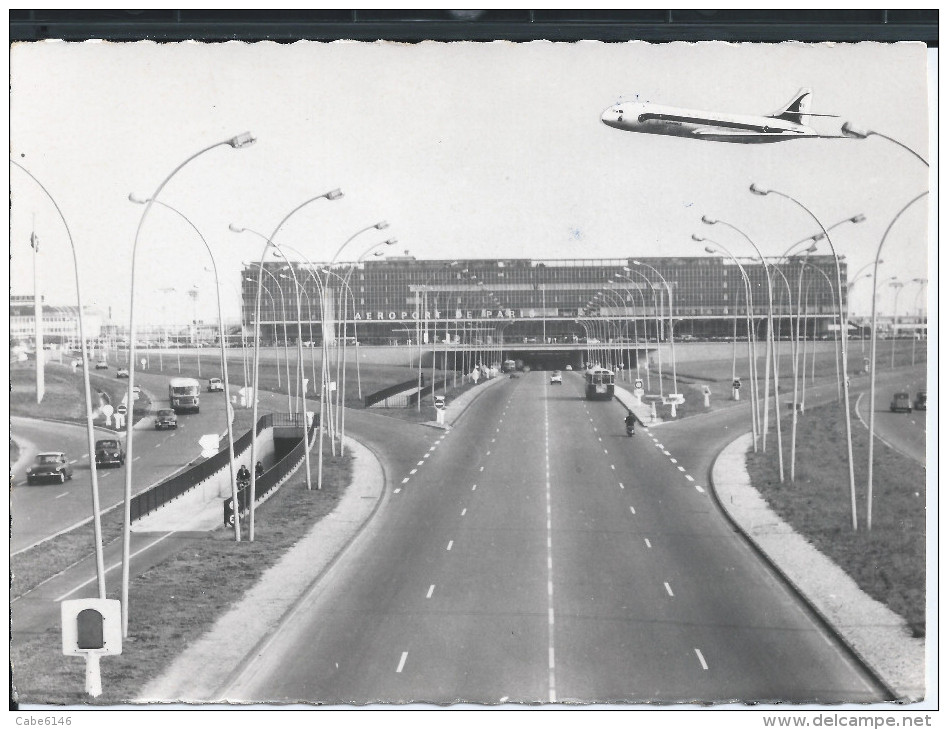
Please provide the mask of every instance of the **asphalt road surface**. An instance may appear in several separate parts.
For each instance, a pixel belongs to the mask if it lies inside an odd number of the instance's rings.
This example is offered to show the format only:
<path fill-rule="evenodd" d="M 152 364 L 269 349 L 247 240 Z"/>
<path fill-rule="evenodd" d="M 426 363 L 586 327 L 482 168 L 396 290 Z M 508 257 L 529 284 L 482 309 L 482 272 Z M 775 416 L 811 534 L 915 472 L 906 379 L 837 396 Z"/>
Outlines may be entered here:
<path fill-rule="evenodd" d="M 247 701 L 347 703 L 398 702 L 682 702 L 871 702 L 885 699 L 884 693 L 735 531 L 713 501 L 706 481 L 712 457 L 723 444 L 747 429 L 744 406 L 625 436 L 619 403 L 585 401 L 578 376 L 568 374 L 562 386 L 550 386 L 544 373 L 536 373 L 491 388 L 478 398 L 453 430 L 429 444 L 390 485 L 383 508 L 327 575 L 222 693 L 226 698 Z"/>

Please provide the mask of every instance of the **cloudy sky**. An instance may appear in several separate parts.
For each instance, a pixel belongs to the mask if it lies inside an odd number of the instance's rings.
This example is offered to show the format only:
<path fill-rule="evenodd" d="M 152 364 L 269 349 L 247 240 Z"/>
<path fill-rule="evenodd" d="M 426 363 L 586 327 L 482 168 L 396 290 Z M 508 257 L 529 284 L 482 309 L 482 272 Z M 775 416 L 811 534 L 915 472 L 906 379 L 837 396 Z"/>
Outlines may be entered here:
<path fill-rule="evenodd" d="M 126 44 L 50 42 L 15 46 L 11 55 L 10 157 L 28 169 L 56 197 L 77 246 L 84 299 L 128 323 L 133 240 L 143 208 L 127 201 L 129 192 L 148 198 L 167 175 L 194 152 L 247 130 L 259 139 L 248 149 L 215 148 L 181 169 L 160 196 L 191 219 L 212 247 L 221 271 L 225 316 L 236 317 L 240 263 L 260 256 L 261 239 L 228 231 L 230 222 L 269 234 L 285 214 L 308 198 L 339 186 L 346 197 L 308 206 L 292 217 L 277 239 L 324 261 L 354 232 L 385 218 L 392 227 L 360 235 L 343 258 L 353 259 L 374 243 L 392 235 L 416 258 L 496 257 L 607 258 L 660 255 L 705 255 L 690 234 L 709 235 L 741 255 L 753 252 L 736 234 L 701 224 L 702 213 L 731 223 L 749 233 L 767 255 L 780 255 L 791 243 L 818 231 L 806 214 L 783 199 L 750 195 L 752 181 L 803 201 L 827 225 L 863 212 L 865 223 L 841 226 L 833 241 L 854 272 L 872 260 L 882 235 L 899 208 L 928 186 L 927 170 L 916 158 L 881 138 L 800 140 L 764 145 L 740 145 L 637 134 L 611 129 L 598 122 L 603 110 L 620 99 L 746 114 L 773 114 L 802 86 L 813 89 L 813 112 L 840 116 L 813 119 L 813 126 L 833 135 L 844 120 L 888 134 L 930 158 L 926 49 L 920 45 L 506 43 L 470 44 Z M 198 286 L 197 315 L 210 320 L 214 311 L 209 259 L 194 231 L 172 214 L 155 206 L 143 225 L 136 263 L 136 309 L 138 323 L 190 318 L 186 289 Z M 50 304 L 74 304 L 75 292 L 67 239 L 54 210 L 29 177 L 12 168 L 11 291 L 32 294 L 31 229 L 40 236 L 41 290 Z M 919 205 L 901 219 L 885 245 L 881 275 L 906 281 L 929 276 L 927 211 Z M 870 282 L 854 288 L 853 312 L 869 312 Z M 914 308 L 920 285 L 908 283 L 898 303 L 900 312 Z M 888 313 L 895 302 L 890 288 L 879 302 Z"/>

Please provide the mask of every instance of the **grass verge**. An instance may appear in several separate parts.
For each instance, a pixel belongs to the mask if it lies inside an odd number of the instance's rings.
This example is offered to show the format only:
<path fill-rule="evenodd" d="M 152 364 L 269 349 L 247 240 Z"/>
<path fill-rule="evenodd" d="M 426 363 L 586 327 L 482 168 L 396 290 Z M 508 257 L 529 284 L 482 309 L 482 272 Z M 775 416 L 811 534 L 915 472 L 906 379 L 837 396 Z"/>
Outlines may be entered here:
<path fill-rule="evenodd" d="M 14 686 L 19 703 L 115 705 L 132 700 L 146 683 L 161 673 L 185 646 L 195 641 L 231 606 L 317 522 L 332 511 L 351 478 L 351 456 L 326 459 L 323 490 L 306 490 L 304 475 L 298 473 L 256 511 L 255 541 L 235 543 L 232 532 L 220 529 L 193 540 L 167 560 L 139 575 L 131 575 L 129 636 L 124 641 L 122 655 L 104 658 L 101 663 L 103 694 L 93 702 L 84 693 L 84 660 L 62 655 L 60 627 L 56 626 L 39 633 L 19 636 L 10 644 Z"/>
<path fill-rule="evenodd" d="M 866 531 L 868 432 L 856 422 L 853 431 L 853 445 L 858 531 L 853 531 L 844 419 L 838 404 L 806 409 L 798 425 L 795 482 L 789 482 L 789 447 L 785 444 L 785 482 L 781 484 L 775 450 L 747 454 L 747 465 L 751 480 L 778 515 L 853 578 L 863 591 L 906 619 L 915 636 L 925 636 L 926 498 L 925 466 L 878 442 L 874 447 L 872 529 Z"/>

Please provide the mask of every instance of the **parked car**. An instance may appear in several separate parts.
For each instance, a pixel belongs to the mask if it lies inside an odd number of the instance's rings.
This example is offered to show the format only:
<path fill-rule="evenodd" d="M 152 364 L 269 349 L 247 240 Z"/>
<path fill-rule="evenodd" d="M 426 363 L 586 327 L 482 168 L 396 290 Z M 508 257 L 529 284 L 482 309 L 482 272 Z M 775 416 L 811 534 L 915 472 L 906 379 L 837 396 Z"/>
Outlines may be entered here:
<path fill-rule="evenodd" d="M 221 379 L 215 377 L 209 379 L 208 384 L 208 392 L 224 392 L 224 385 Z"/>
<path fill-rule="evenodd" d="M 62 483 L 73 477 L 73 469 L 64 452 L 43 452 L 36 455 L 34 462 L 27 470 L 27 484 L 32 485 L 42 480 L 54 480 Z"/>
<path fill-rule="evenodd" d="M 141 388 L 137 385 L 135 385 L 132 389 L 134 402 L 135 401 L 139 400 L 141 392 Z"/>
<path fill-rule="evenodd" d="M 108 369 L 108 364 L 106 360 L 103 359 L 96 362 L 96 369 Z"/>
<path fill-rule="evenodd" d="M 158 430 L 167 429 L 171 428 L 176 429 L 177 425 L 176 415 L 173 409 L 159 409 L 156 414 L 155 419 L 155 429 Z"/>
<path fill-rule="evenodd" d="M 116 378 L 129 378 L 129 373 L 128 369 L 124 368 L 117 369 Z"/>
<path fill-rule="evenodd" d="M 562 384 L 562 374 L 559 370 L 555 370 L 551 373 L 550 380 L 550 384 Z"/>
<path fill-rule="evenodd" d="M 922 390 L 917 392 L 916 398 L 914 402 L 914 408 L 917 410 L 923 411 L 927 410 L 927 390 Z"/>
<path fill-rule="evenodd" d="M 908 392 L 899 392 L 894 394 L 890 406 L 890 411 L 893 412 L 901 412 L 899 411 L 910 413 L 912 410 L 912 403 Z"/>
<path fill-rule="evenodd" d="M 121 441 L 117 439 L 102 439 L 95 442 L 95 461 L 96 467 L 103 466 L 122 466 L 125 461 L 125 452 Z"/>
<path fill-rule="evenodd" d="M 565 369 L 567 371 L 572 371 L 572 366 L 568 364 Z"/>

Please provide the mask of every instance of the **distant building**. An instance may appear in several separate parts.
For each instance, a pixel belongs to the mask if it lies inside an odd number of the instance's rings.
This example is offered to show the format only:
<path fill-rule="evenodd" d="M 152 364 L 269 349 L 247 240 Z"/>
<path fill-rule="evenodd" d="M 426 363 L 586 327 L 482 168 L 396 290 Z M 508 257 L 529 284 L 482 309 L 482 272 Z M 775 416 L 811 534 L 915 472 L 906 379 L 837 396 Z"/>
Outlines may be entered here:
<path fill-rule="evenodd" d="M 675 333 L 695 338 L 731 337 L 735 326 L 744 333 L 747 307 L 743 274 L 735 262 L 715 256 L 553 260 L 509 259 L 418 260 L 410 255 L 336 266 L 331 275 L 311 270 L 308 264 L 295 264 L 303 292 L 300 304 L 304 342 L 321 338 L 320 288 L 325 280 L 333 301 L 326 304 L 326 319 L 338 321 L 337 336 L 353 337 L 366 344 L 392 344 L 409 340 L 450 341 L 571 342 L 587 336 L 591 326 L 611 326 L 616 338 L 630 336 L 633 326 L 666 340 L 669 302 L 662 276 L 671 290 Z M 770 267 L 780 264 L 773 282 L 775 329 L 787 337 L 800 293 L 808 327 L 823 333 L 838 315 L 837 274 L 833 256 L 811 255 L 807 258 L 767 259 Z M 261 340 L 296 340 L 296 294 L 293 281 L 280 277 L 284 262 L 268 262 L 263 265 L 274 277 L 265 277 L 260 312 Z M 750 283 L 753 321 L 761 333 L 765 332 L 768 309 L 767 277 L 761 262 L 747 258 L 740 261 Z M 243 269 L 243 323 L 253 331 L 257 264 Z M 846 302 L 846 264 L 841 262 L 844 309 Z M 338 295 L 347 286 L 345 300 Z"/>
<path fill-rule="evenodd" d="M 80 333 L 78 311 L 78 307 L 53 305 L 44 302 L 42 308 L 43 315 L 42 334 L 44 344 L 68 345 L 78 343 Z M 10 339 L 34 346 L 35 326 L 35 304 L 33 295 L 10 295 Z M 86 340 L 96 340 L 102 335 L 103 317 L 101 312 L 85 306 L 83 322 Z"/>

